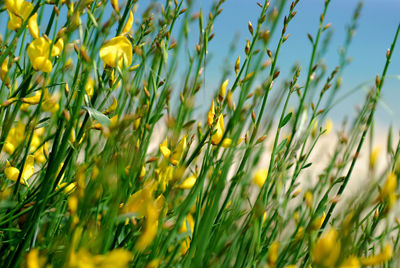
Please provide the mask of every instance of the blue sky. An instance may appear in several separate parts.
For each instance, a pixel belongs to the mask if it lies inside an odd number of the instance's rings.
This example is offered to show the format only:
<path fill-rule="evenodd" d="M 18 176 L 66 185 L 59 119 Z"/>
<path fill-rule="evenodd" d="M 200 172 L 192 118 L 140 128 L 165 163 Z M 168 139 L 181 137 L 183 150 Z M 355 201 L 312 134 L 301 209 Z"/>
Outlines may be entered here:
<path fill-rule="evenodd" d="M 376 75 L 381 73 L 385 62 L 385 54 L 391 43 L 397 26 L 400 21 L 400 0 L 365 0 L 355 37 L 349 51 L 349 55 L 353 60 L 344 72 L 342 94 L 357 85 L 370 79 L 374 79 Z M 209 50 L 213 55 L 213 64 L 208 70 L 209 80 L 213 80 L 213 74 L 218 73 L 219 68 L 224 64 L 223 59 L 230 42 L 236 33 L 240 34 L 240 44 L 244 44 L 245 39 L 249 37 L 247 26 L 249 19 L 254 25 L 260 11 L 254 0 L 227 0 L 223 6 L 223 12 L 216 22 L 214 29 L 216 36 L 210 44 Z M 296 9 L 298 13 L 288 28 L 289 38 L 282 50 L 280 59 L 278 64 L 283 72 L 290 69 L 294 62 L 300 62 L 304 70 L 308 63 L 311 52 L 311 46 L 307 38 L 307 32 L 315 36 L 319 21 L 319 16 L 323 9 L 324 0 L 300 0 Z M 338 63 L 338 48 L 343 44 L 346 32 L 345 27 L 350 21 L 358 0 L 332 0 L 327 13 L 326 22 L 331 22 L 334 33 L 326 58 L 328 70 L 332 70 Z M 377 114 L 377 120 L 386 124 L 392 122 L 398 124 L 400 120 L 398 116 L 400 112 L 400 80 L 394 79 L 388 79 L 383 90 L 382 103 Z M 364 98 L 365 92 L 359 91 L 338 105 L 332 112 L 335 118 L 339 119 L 348 114 L 354 114 L 354 108 L 357 104 L 361 105 Z M 391 65 L 388 71 L 388 75 L 400 75 L 400 44 L 397 45 Z M 201 1 L 197 4 L 205 9 L 212 1 Z M 218 76 L 215 82 L 220 81 Z M 271 48 L 275 46 L 272 41 Z M 241 50 L 243 45 L 239 45 Z"/>

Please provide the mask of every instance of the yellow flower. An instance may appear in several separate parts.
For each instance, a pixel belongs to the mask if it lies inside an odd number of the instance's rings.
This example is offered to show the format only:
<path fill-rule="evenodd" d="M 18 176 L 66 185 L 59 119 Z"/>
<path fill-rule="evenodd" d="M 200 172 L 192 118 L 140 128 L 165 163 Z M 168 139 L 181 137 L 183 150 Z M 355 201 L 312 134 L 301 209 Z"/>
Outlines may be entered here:
<path fill-rule="evenodd" d="M 380 195 L 383 200 L 392 194 L 394 194 L 397 187 L 397 177 L 394 173 L 390 173 L 387 178 L 384 185 L 383 186 Z"/>
<path fill-rule="evenodd" d="M 27 181 L 34 173 L 34 156 L 32 155 L 28 155 L 25 162 L 22 173 L 20 183 L 24 185 L 28 184 L 27 183 Z M 7 160 L 6 167 L 4 171 L 4 172 L 7 178 L 11 180 L 16 182 L 18 179 L 20 172 L 17 168 L 11 166 L 9 162 Z"/>
<path fill-rule="evenodd" d="M 297 241 L 301 240 L 304 236 L 305 232 L 304 228 L 301 226 L 300 226 L 297 231 L 296 235 L 295 236 L 295 240 Z"/>
<path fill-rule="evenodd" d="M 121 33 L 121 35 L 123 35 L 129 33 L 130 29 L 132 28 L 134 17 L 132 11 L 130 11 L 128 19 Z"/>
<path fill-rule="evenodd" d="M 40 70 L 48 73 L 52 71 L 52 63 L 49 58 L 49 56 L 56 56 L 60 55 L 63 49 L 64 43 L 61 38 L 54 44 L 50 55 L 51 41 L 43 37 L 41 37 L 36 39 L 29 45 L 27 50 L 29 59 L 32 65 L 35 70 Z"/>
<path fill-rule="evenodd" d="M 183 181 L 178 187 L 181 189 L 190 189 L 195 185 L 197 178 L 195 175 L 192 175 L 190 176 Z"/>
<path fill-rule="evenodd" d="M 181 234 L 186 233 L 188 233 L 188 235 L 183 241 L 181 244 L 181 246 L 180 250 L 182 255 L 186 253 L 190 246 L 191 238 L 193 234 L 194 228 L 194 220 L 192 215 L 190 214 L 188 214 L 180 227 L 178 232 Z"/>
<path fill-rule="evenodd" d="M 113 38 L 104 44 L 101 48 L 99 53 L 100 57 L 104 62 L 107 65 L 113 68 L 115 68 L 117 64 L 121 69 L 124 63 L 127 66 L 131 65 L 132 59 L 132 46 L 130 41 L 124 36 L 118 36 Z"/>
<path fill-rule="evenodd" d="M 232 143 L 232 139 L 228 138 L 225 138 L 222 142 L 221 146 L 225 148 L 226 148 L 230 147 Z"/>
<path fill-rule="evenodd" d="M 224 130 L 224 125 L 223 116 L 221 113 L 220 116 L 218 118 L 216 125 L 216 131 L 215 129 L 211 138 L 211 141 L 213 145 L 218 145 L 221 141 L 224 134 L 225 128 Z"/>
<path fill-rule="evenodd" d="M 316 242 L 313 249 L 312 253 L 313 259 L 316 264 L 328 267 L 334 267 L 339 257 L 341 248 L 340 241 L 338 241 L 338 234 L 337 230 L 332 228 L 323 234 L 321 236 Z"/>
<path fill-rule="evenodd" d="M 106 115 L 112 114 L 116 109 L 118 104 L 118 103 L 116 98 L 114 96 L 112 104 L 102 113 Z"/>
<path fill-rule="evenodd" d="M 170 156 L 171 152 L 169 148 L 168 147 L 168 142 L 166 138 L 161 144 L 160 146 L 160 150 L 163 156 L 168 159 Z"/>
<path fill-rule="evenodd" d="M 369 165 L 370 169 L 374 169 L 378 161 L 381 150 L 381 148 L 380 147 L 376 147 L 372 150 L 369 161 Z"/>
<path fill-rule="evenodd" d="M 312 206 L 313 202 L 313 195 L 311 191 L 309 189 L 304 195 L 304 199 L 307 206 L 310 207 Z"/>
<path fill-rule="evenodd" d="M 131 261 L 133 257 L 132 253 L 124 249 L 119 249 L 119 248 L 111 251 L 104 255 L 93 255 L 84 249 L 79 250 L 77 253 L 72 253 L 69 262 L 69 267 L 86 268 L 98 267 L 99 268 L 123 268 L 128 267 L 129 262 Z"/>
<path fill-rule="evenodd" d="M 20 122 L 15 127 L 11 128 L 5 142 L 3 149 L 6 152 L 11 155 L 20 144 L 25 138 L 25 124 L 24 124 Z"/>
<path fill-rule="evenodd" d="M 133 256 L 130 252 L 124 249 L 117 248 L 109 252 L 105 255 L 96 255 L 95 258 L 96 267 L 103 268 L 122 268 L 127 267 Z"/>
<path fill-rule="evenodd" d="M 268 170 L 266 169 L 258 169 L 254 175 L 253 180 L 253 181 L 260 189 L 264 184 L 267 178 L 268 172 Z"/>
<path fill-rule="evenodd" d="M 357 257 L 353 256 L 351 256 L 349 257 L 343 261 L 339 268 L 359 268 L 361 266 L 360 263 L 360 262 Z"/>
<path fill-rule="evenodd" d="M 184 135 L 177 145 L 170 158 L 170 160 L 171 164 L 175 166 L 178 165 L 187 146 L 186 144 L 187 142 L 187 135 Z"/>
<path fill-rule="evenodd" d="M 312 222 L 311 227 L 312 230 L 316 230 L 320 229 L 320 228 L 322 225 L 326 217 L 326 215 L 324 211 L 322 215 L 320 216 L 322 217 L 318 217 Z"/>
<path fill-rule="evenodd" d="M 268 251 L 268 262 L 271 267 L 274 267 L 278 258 L 279 248 L 279 243 L 278 241 L 274 241 L 271 245 Z"/>
<path fill-rule="evenodd" d="M 142 179 L 143 179 L 146 173 L 146 170 L 144 165 L 142 165 L 141 171 L 139 175 L 139 178 Z"/>
<path fill-rule="evenodd" d="M 226 93 L 226 89 L 229 81 L 228 79 L 224 81 L 221 86 L 219 92 L 219 97 L 222 101 L 224 98 Z"/>
<path fill-rule="evenodd" d="M 333 126 L 333 121 L 331 119 L 327 119 L 326 121 L 325 130 L 326 130 L 324 134 L 326 135 L 330 134 L 331 130 L 332 132 Z"/>
<path fill-rule="evenodd" d="M 63 192 L 67 195 L 71 194 L 76 188 L 77 187 L 77 183 L 73 182 L 74 183 L 70 183 L 62 182 L 57 185 L 57 190 L 63 189 Z"/>
<path fill-rule="evenodd" d="M 87 80 L 85 87 L 85 91 L 89 98 L 90 100 L 93 95 L 94 91 L 94 84 L 95 82 L 90 76 Z"/>
<path fill-rule="evenodd" d="M 142 189 L 138 191 L 129 198 L 126 204 L 122 210 L 125 213 L 135 213 L 137 218 L 141 218 L 145 217 L 145 221 L 144 228 L 141 235 L 137 241 L 135 246 L 137 250 L 142 251 L 146 249 L 151 243 L 154 239 L 157 233 L 158 227 L 158 221 L 160 213 L 164 206 L 165 201 L 163 196 L 161 194 L 155 201 L 153 198 L 153 194 L 156 188 L 156 184 L 153 180 L 152 182 L 146 183 Z"/>
<path fill-rule="evenodd" d="M 166 188 L 169 183 L 173 178 L 173 167 L 169 166 L 168 165 L 168 160 L 163 159 L 163 160 L 160 165 L 160 169 L 157 170 L 158 176 L 158 181 L 160 188 L 161 192 L 165 191 Z"/>
<path fill-rule="evenodd" d="M 158 258 L 152 260 L 144 267 L 147 268 L 158 268 L 160 263 L 160 259 L 156 259 Z"/>
<path fill-rule="evenodd" d="M 9 69 L 8 68 L 8 64 L 9 58 L 7 57 L 3 62 L 0 68 L 0 77 L 1 79 L 8 88 L 10 85 L 10 80 L 7 74 L 8 74 Z"/>
<path fill-rule="evenodd" d="M 118 0 L 111 0 L 111 4 L 114 10 L 118 13 L 119 13 L 119 5 Z"/>
<path fill-rule="evenodd" d="M 41 98 L 42 92 L 43 91 L 36 91 L 34 95 L 30 97 L 26 97 L 22 98 L 22 101 L 27 104 L 33 105 L 38 104 Z"/>
<path fill-rule="evenodd" d="M 26 20 L 29 16 L 33 9 L 33 5 L 27 1 L 19 0 L 5 0 L 5 4 L 10 17 L 7 27 L 11 30 L 18 30 L 22 26 L 23 22 L 22 20 Z M 29 18 L 28 23 L 28 28 L 31 35 L 34 39 L 38 39 L 40 35 L 39 30 L 37 23 L 37 14 L 35 13 Z"/>
<path fill-rule="evenodd" d="M 39 256 L 39 250 L 36 248 L 32 249 L 31 249 L 26 256 L 26 267 L 29 268 L 39 268 L 44 266 L 42 265 L 41 264 L 41 259 Z"/>
<path fill-rule="evenodd" d="M 49 112 L 53 114 L 54 114 L 58 111 L 59 107 L 59 103 L 58 102 L 60 97 L 57 91 L 54 95 L 50 95 L 47 88 L 44 89 L 44 94 L 41 109 L 45 112 Z"/>
<path fill-rule="evenodd" d="M 208 113 L 208 126 L 211 127 L 214 121 L 215 112 L 215 108 L 214 101 L 213 99 Z"/>
<path fill-rule="evenodd" d="M 144 206 L 146 206 L 146 213 L 145 215 L 146 219 L 144 229 L 141 235 L 135 245 L 136 249 L 140 251 L 144 250 L 151 244 L 155 237 L 157 233 L 158 227 L 158 222 L 159 212 L 154 204 L 150 203 L 148 203 Z"/>
<path fill-rule="evenodd" d="M 362 258 L 360 260 L 363 266 L 382 265 L 393 257 L 393 251 L 392 247 L 388 244 L 386 244 L 385 247 L 382 252 L 381 252 L 376 255 L 371 256 Z"/>

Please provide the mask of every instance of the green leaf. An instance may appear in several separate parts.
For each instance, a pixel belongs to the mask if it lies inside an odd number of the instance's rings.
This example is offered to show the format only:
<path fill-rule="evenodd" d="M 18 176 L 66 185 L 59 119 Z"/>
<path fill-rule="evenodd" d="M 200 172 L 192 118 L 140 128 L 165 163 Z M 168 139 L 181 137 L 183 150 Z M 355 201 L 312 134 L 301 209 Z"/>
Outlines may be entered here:
<path fill-rule="evenodd" d="M 287 124 L 291 118 L 292 116 L 292 112 L 290 112 L 290 113 L 286 115 L 280 123 L 279 126 L 279 128 L 281 128 Z"/>
<path fill-rule="evenodd" d="M 287 143 L 288 138 L 287 140 L 287 138 L 283 140 L 278 146 L 276 150 L 276 153 L 278 153 L 284 148 Z"/>
<path fill-rule="evenodd" d="M 90 116 L 103 126 L 107 126 L 107 128 L 110 124 L 110 119 L 102 113 L 95 109 L 90 107 L 84 106 L 83 108 L 87 110 Z"/>
<path fill-rule="evenodd" d="M 304 169 L 305 169 L 311 166 L 312 164 L 313 163 L 308 163 L 301 168 Z"/>

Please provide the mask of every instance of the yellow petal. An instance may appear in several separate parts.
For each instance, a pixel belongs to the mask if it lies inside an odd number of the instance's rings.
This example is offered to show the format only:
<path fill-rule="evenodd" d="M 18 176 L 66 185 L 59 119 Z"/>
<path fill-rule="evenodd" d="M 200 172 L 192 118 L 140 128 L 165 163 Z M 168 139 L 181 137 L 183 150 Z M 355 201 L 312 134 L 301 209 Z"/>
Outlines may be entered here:
<path fill-rule="evenodd" d="M 369 167 L 373 170 L 376 165 L 378 161 L 381 150 L 381 148 L 379 147 L 375 147 L 372 151 L 370 156 Z"/>
<path fill-rule="evenodd" d="M 339 257 L 340 253 L 341 246 L 340 244 L 340 240 L 338 240 L 338 233 L 336 229 L 330 229 L 323 234 L 317 241 L 312 252 L 313 259 L 315 263 L 325 267 L 334 267 Z"/>
<path fill-rule="evenodd" d="M 35 70 L 40 70 L 44 72 L 51 72 L 52 68 L 52 64 L 50 60 L 48 59 L 49 55 L 50 45 L 50 41 L 43 37 L 41 37 L 36 39 L 31 43 L 30 43 L 27 50 L 29 59 L 32 65 Z"/>
<path fill-rule="evenodd" d="M 31 104 L 31 105 L 38 104 L 40 100 L 41 96 L 41 91 L 36 91 L 34 96 L 30 97 L 21 98 L 24 103 Z"/>
<path fill-rule="evenodd" d="M 119 36 L 114 38 L 113 38 L 104 44 L 101 48 L 99 53 L 100 57 L 106 65 L 115 68 L 117 63 L 121 69 L 124 63 L 127 67 L 131 64 L 132 60 L 132 45 L 130 41 L 124 36 Z"/>
<path fill-rule="evenodd" d="M 261 188 L 264 184 L 267 178 L 268 172 L 268 170 L 266 169 L 261 169 L 257 171 L 256 172 L 253 178 L 253 182 L 259 187 Z"/>
<path fill-rule="evenodd" d="M 226 148 L 230 147 L 232 143 L 232 139 L 228 138 L 225 138 L 222 142 L 221 146 L 225 148 Z"/>
<path fill-rule="evenodd" d="M 4 4 L 8 10 L 8 11 L 12 12 L 16 14 L 18 14 L 21 9 L 23 8 L 25 0 L 5 0 Z"/>
<path fill-rule="evenodd" d="M 94 91 L 94 81 L 90 76 L 87 80 L 85 87 L 86 94 L 89 96 L 89 100 L 93 95 Z"/>
<path fill-rule="evenodd" d="M 179 164 L 180 161 L 184 152 L 185 151 L 187 146 L 186 147 L 187 139 L 186 141 L 187 135 L 184 135 L 182 139 L 180 140 L 173 153 L 170 160 L 171 162 L 171 164 L 175 165 Z"/>
<path fill-rule="evenodd" d="M 213 99 L 208 113 L 208 126 L 211 127 L 214 121 L 215 111 L 215 106 L 214 101 Z"/>
<path fill-rule="evenodd" d="M 10 87 L 10 80 L 8 76 L 8 70 L 9 72 L 8 66 L 9 58 L 7 57 L 3 62 L 0 69 L 0 78 L 7 87 Z"/>
<path fill-rule="evenodd" d="M 212 135 L 211 140 L 212 144 L 214 145 L 218 145 L 221 141 L 224 134 L 224 125 L 223 116 L 221 113 L 220 115 L 217 122 L 216 127 L 215 133 Z"/>
<path fill-rule="evenodd" d="M 190 176 L 183 181 L 179 186 L 180 189 L 190 189 L 195 185 L 197 178 L 197 177 L 193 175 L 191 176 Z"/>
<path fill-rule="evenodd" d="M 351 256 L 349 257 L 343 261 L 339 268 L 359 268 L 361 266 L 360 262 L 357 257 L 353 256 Z"/>
<path fill-rule="evenodd" d="M 222 84 L 220 88 L 219 95 L 220 98 L 223 99 L 224 99 L 226 91 L 226 90 L 229 80 L 227 80 L 229 79 L 225 80 Z"/>
<path fill-rule="evenodd" d="M 17 181 L 19 174 L 19 170 L 17 168 L 13 167 L 10 166 L 10 167 L 5 168 L 4 173 L 5 171 L 6 178 L 7 178 L 13 181 Z"/>
<path fill-rule="evenodd" d="M 64 46 L 64 42 L 62 38 L 59 38 L 55 44 L 53 45 L 52 50 L 51 56 L 58 56 L 62 53 Z"/>
<path fill-rule="evenodd" d="M 140 175 L 139 176 L 141 179 L 144 178 L 145 174 L 146 174 L 146 170 L 144 164 L 141 169 Z"/>
<path fill-rule="evenodd" d="M 326 130 L 327 131 L 323 134 L 327 135 L 332 131 L 333 127 L 333 121 L 331 119 L 327 119 L 325 128 Z"/>
<path fill-rule="evenodd" d="M 395 174 L 393 172 L 389 174 L 381 190 L 380 196 L 383 200 L 389 196 L 390 195 L 394 193 L 397 187 L 397 178 Z"/>
<path fill-rule="evenodd" d="M 34 40 L 40 37 L 39 28 L 37 22 L 37 15 L 36 13 L 30 17 L 28 21 L 28 28 L 30 33 Z"/>
<path fill-rule="evenodd" d="M 27 268 L 37 268 L 41 267 L 40 262 L 39 254 L 39 250 L 36 248 L 30 250 L 26 257 L 26 262 Z"/>
<path fill-rule="evenodd" d="M 6 152 L 10 155 L 15 151 L 15 147 L 12 143 L 8 142 L 5 142 L 3 149 Z"/>
<path fill-rule="evenodd" d="M 22 26 L 22 19 L 10 12 L 8 12 L 9 14 L 10 19 L 7 25 L 7 27 L 8 29 L 16 31 L 17 30 Z"/>
<path fill-rule="evenodd" d="M 111 4 L 114 10 L 118 13 L 119 13 L 119 5 L 118 0 L 110 0 L 111 2 Z"/>
<path fill-rule="evenodd" d="M 168 147 L 168 142 L 166 138 L 160 146 L 160 150 L 162 154 L 165 158 L 169 158 L 171 153 L 171 152 Z"/>
<path fill-rule="evenodd" d="M 116 109 L 118 104 L 118 103 L 115 97 L 114 96 L 112 104 L 102 113 L 106 115 L 112 114 Z"/>
<path fill-rule="evenodd" d="M 121 33 L 121 35 L 123 35 L 129 32 L 132 27 L 134 18 L 132 11 L 130 11 L 128 19 Z"/>
<path fill-rule="evenodd" d="M 34 173 L 34 156 L 32 155 L 28 155 L 26 159 L 24 167 L 22 173 L 22 177 L 24 180 L 28 180 Z"/>
<path fill-rule="evenodd" d="M 52 70 L 52 64 L 50 60 L 46 57 L 36 57 L 32 63 L 33 67 L 37 70 L 40 70 L 46 73 L 50 73 Z"/>
<path fill-rule="evenodd" d="M 384 249 L 379 253 L 378 254 L 367 257 L 361 258 L 360 260 L 363 266 L 370 266 L 377 265 L 381 265 L 392 258 L 393 256 L 393 250 L 390 244 L 386 244 Z"/>

